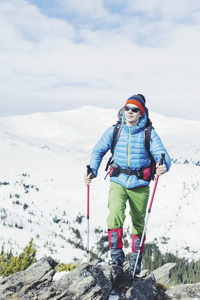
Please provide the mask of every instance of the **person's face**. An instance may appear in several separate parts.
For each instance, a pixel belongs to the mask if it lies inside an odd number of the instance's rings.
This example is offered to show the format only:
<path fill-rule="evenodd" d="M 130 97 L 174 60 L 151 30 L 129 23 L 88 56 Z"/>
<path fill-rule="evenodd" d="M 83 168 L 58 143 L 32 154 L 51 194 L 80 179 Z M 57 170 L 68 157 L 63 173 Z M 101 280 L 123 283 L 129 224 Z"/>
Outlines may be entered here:
<path fill-rule="evenodd" d="M 132 104 L 128 104 L 127 106 L 126 104 L 125 111 L 126 124 L 129 126 L 133 126 L 137 125 L 139 121 L 142 116 L 140 111 L 136 105 Z M 133 112 L 131 109 L 132 107 L 134 110 Z"/>

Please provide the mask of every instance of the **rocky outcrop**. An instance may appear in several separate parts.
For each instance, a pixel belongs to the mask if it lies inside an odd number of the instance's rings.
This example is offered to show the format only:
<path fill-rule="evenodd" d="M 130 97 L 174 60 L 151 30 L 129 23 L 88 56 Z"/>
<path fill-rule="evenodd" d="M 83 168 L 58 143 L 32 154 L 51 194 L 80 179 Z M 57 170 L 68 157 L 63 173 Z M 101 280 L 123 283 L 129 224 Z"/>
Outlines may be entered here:
<path fill-rule="evenodd" d="M 166 296 L 168 296 L 167 300 L 168 299 L 174 300 L 178 299 L 189 300 L 187 299 L 200 300 L 200 283 L 196 283 L 198 284 L 188 284 L 177 286 L 167 291 L 166 292 Z"/>
<path fill-rule="evenodd" d="M 164 285 L 168 286 L 170 280 L 169 275 L 170 270 L 174 267 L 175 267 L 176 263 L 166 263 L 165 265 L 151 272 L 150 276 L 154 275 L 156 282 Z"/>
<path fill-rule="evenodd" d="M 82 263 L 77 268 L 55 281 L 52 279 L 54 278 L 56 262 L 51 257 L 47 257 L 40 260 L 24 271 L 19 272 L 8 277 L 0 279 L 0 300 L 9 299 L 33 300 L 44 299 L 50 299 L 59 300 L 63 299 L 76 300 L 108 300 L 111 293 L 118 295 L 118 300 L 162 300 L 169 299 L 173 300 L 178 299 L 200 299 L 200 284 L 192 285 L 186 285 L 175 287 L 167 291 L 163 284 L 167 283 L 169 279 L 169 271 L 175 264 L 169 264 L 165 265 L 151 273 L 143 271 L 140 276 L 132 280 L 128 272 L 128 262 L 123 269 L 117 266 L 110 266 L 105 264 L 101 264 L 96 261 L 90 264 Z"/>
<path fill-rule="evenodd" d="M 51 257 L 44 258 L 35 263 L 25 271 L 22 271 L 0 280 L 0 300 L 7 299 L 44 299 L 46 298 L 36 298 L 36 296 L 42 295 L 47 287 L 51 286 L 53 277 L 55 273 L 54 269 L 56 265 L 55 261 Z"/>

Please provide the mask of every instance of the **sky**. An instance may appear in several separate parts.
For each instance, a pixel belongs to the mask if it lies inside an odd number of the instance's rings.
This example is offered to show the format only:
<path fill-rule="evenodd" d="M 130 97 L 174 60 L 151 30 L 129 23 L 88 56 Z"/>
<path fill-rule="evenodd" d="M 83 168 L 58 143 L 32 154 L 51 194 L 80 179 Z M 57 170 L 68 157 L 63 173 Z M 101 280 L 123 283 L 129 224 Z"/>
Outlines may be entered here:
<path fill-rule="evenodd" d="M 94 0 L 0 0 L 0 117 L 46 112 L 62 111 L 77 108 L 81 106 L 93 106 L 120 109 L 131 95 L 141 93 L 146 97 L 146 102 L 150 111 L 160 113 L 170 117 L 177 117 L 200 121 L 200 0 L 194 0 Z"/>

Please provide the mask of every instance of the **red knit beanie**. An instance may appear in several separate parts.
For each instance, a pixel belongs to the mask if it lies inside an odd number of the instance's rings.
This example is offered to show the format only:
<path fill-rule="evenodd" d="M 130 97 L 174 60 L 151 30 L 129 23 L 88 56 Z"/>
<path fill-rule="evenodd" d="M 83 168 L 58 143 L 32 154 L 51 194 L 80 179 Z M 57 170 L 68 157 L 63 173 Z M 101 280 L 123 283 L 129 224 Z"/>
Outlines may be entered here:
<path fill-rule="evenodd" d="M 124 107 L 129 104 L 131 104 L 135 105 L 140 109 L 142 116 L 144 115 L 145 111 L 145 105 L 144 101 L 143 101 L 136 95 L 134 95 L 129 98 L 128 99 L 126 102 Z"/>

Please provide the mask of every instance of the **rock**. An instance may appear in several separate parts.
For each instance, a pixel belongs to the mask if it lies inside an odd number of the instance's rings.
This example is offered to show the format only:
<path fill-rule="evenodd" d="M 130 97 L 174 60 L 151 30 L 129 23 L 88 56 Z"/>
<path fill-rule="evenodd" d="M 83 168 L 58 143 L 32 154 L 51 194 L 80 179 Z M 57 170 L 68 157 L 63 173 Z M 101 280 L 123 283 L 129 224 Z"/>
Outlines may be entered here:
<path fill-rule="evenodd" d="M 166 290 L 166 295 L 169 297 L 166 299 L 174 300 L 178 299 L 187 300 L 191 299 L 200 300 L 200 283 L 195 283 L 197 284 L 191 284 L 179 285 L 174 287 L 167 291 Z"/>
<path fill-rule="evenodd" d="M 175 267 L 176 263 L 166 263 L 166 264 L 155 270 L 151 272 L 151 273 L 148 277 L 154 276 L 157 283 L 159 283 L 163 284 L 167 286 L 170 280 L 169 275 L 170 270 Z"/>
<path fill-rule="evenodd" d="M 146 278 L 150 273 L 150 271 L 148 270 L 141 270 L 140 274 L 138 275 L 137 276 L 137 277 L 143 279 L 141 278 Z"/>
<path fill-rule="evenodd" d="M 68 273 L 59 280 L 55 282 L 49 287 L 48 292 L 46 289 L 46 295 L 49 294 L 49 300 L 50 298 L 50 293 L 52 299 L 69 299 L 74 300 L 81 299 L 86 300 L 95 299 L 97 300 L 102 299 L 108 299 L 112 289 L 112 271 L 110 267 L 106 265 L 102 266 L 82 264 L 82 265 L 72 271 Z"/>
<path fill-rule="evenodd" d="M 116 294 L 124 296 L 121 298 L 118 299 L 125 299 L 127 298 L 123 298 L 130 287 L 132 283 L 132 279 L 130 275 L 126 264 L 123 268 L 116 266 L 112 266 L 112 288 Z M 130 264 L 129 267 L 130 269 Z"/>
<path fill-rule="evenodd" d="M 64 300 L 108 300 L 111 293 L 117 294 L 119 300 L 153 300 L 180 299 L 184 300 L 195 299 L 200 299 L 200 284 L 178 286 L 173 288 L 165 293 L 165 289 L 162 284 L 157 282 L 165 282 L 169 277 L 169 271 L 175 264 L 167 264 L 151 273 L 150 276 L 147 276 L 148 272 L 146 270 L 140 277 L 136 277 L 133 281 L 129 273 L 129 267 L 128 263 L 124 264 L 124 268 L 117 266 L 112 266 L 105 264 L 99 264 L 99 260 L 94 261 L 90 264 L 80 263 L 77 268 L 72 271 L 67 273 L 57 281 L 53 280 L 57 263 L 49 256 L 40 260 L 24 271 L 19 272 L 8 277 L 0 279 L 0 300 L 14 299 L 29 300 L 41 300 L 45 299 Z"/>
<path fill-rule="evenodd" d="M 155 300 L 155 297 L 153 291 L 153 281 L 154 283 L 153 276 L 152 278 L 148 278 L 144 280 L 139 279 L 135 279 L 132 284 L 131 288 L 127 291 L 126 295 L 126 299 L 129 300 L 133 299 L 142 300 Z"/>
<path fill-rule="evenodd" d="M 0 280 L 0 298 L 1 300 L 10 298 L 27 300 L 32 299 L 66 299 L 75 300 L 81 299 L 85 300 L 94 299 L 96 300 L 101 299 L 107 299 L 110 294 L 112 289 L 113 269 L 106 265 L 102 266 L 82 264 L 72 271 L 63 276 L 60 280 L 53 282 L 53 277 L 55 273 L 54 267 L 55 269 L 56 263 L 50 258 L 44 258 L 32 265 L 31 267 L 24 271 L 19 272 L 8 277 Z"/>
<path fill-rule="evenodd" d="M 47 286 L 51 284 L 55 271 L 54 269 L 57 264 L 52 258 L 48 257 L 42 259 L 35 263 L 26 270 L 14 274 L 8 277 L 0 279 L 0 299 L 9 299 L 11 296 L 16 295 L 16 298 L 26 299 L 31 299 L 35 294 L 35 290 L 42 289 Z M 30 298 L 29 297 L 30 294 Z"/>

